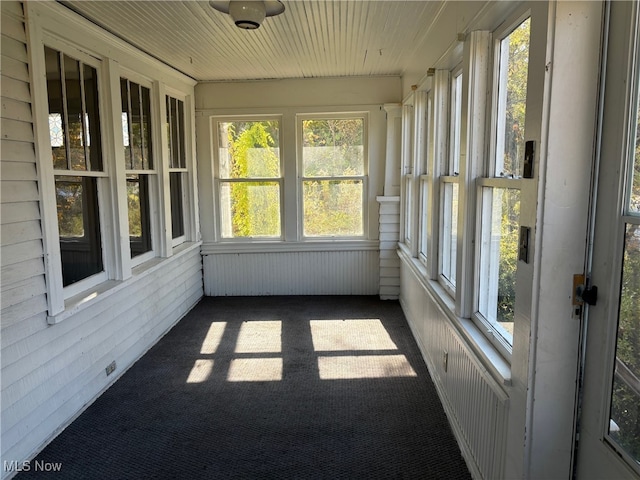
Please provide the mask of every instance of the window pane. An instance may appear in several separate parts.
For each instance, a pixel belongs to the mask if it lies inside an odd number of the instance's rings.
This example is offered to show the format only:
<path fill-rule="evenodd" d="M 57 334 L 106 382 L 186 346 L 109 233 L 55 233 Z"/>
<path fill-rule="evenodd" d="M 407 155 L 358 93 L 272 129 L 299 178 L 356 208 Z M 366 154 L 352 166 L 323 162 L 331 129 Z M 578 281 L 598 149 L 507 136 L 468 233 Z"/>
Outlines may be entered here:
<path fill-rule="evenodd" d="M 183 191 L 182 186 L 183 176 L 183 172 L 172 172 L 169 174 L 170 180 L 171 217 L 172 227 L 172 238 L 177 238 L 185 234 L 184 223 L 183 200 Z"/>
<path fill-rule="evenodd" d="M 83 65 L 85 105 L 86 112 L 84 116 L 85 120 L 86 139 L 89 153 L 89 160 L 90 170 L 95 171 L 102 171 L 102 165 L 101 135 L 100 131 L 97 70 L 88 65 Z"/>
<path fill-rule="evenodd" d="M 615 441 L 627 451 L 636 461 L 640 461 L 640 311 L 638 307 L 638 298 L 640 298 L 640 225 L 627 225 L 625 239 L 625 245 L 623 265 L 616 352 L 616 365 L 613 386 L 613 393 L 611 411 L 610 434 Z"/>
<path fill-rule="evenodd" d="M 419 253 L 421 257 L 426 259 L 427 255 L 428 239 L 428 234 L 427 230 L 429 213 L 428 206 L 428 181 L 425 179 L 421 179 L 420 184 L 420 211 L 419 215 L 420 221 L 419 244 Z"/>
<path fill-rule="evenodd" d="M 445 183 L 444 188 L 442 244 L 440 247 L 441 255 L 441 273 L 454 287 L 456 283 L 457 234 L 458 214 L 458 183 Z"/>
<path fill-rule="evenodd" d="M 97 188 L 96 178 L 87 177 L 77 177 L 59 176 L 55 178 L 57 211 L 63 274 L 63 285 L 67 286 L 97 273 L 103 270 Z"/>
<path fill-rule="evenodd" d="M 124 144 L 125 154 L 125 168 L 129 170 L 148 170 L 153 168 L 151 156 L 151 134 L 149 89 L 125 79 L 121 79 L 122 116 L 123 122 L 123 132 L 128 131 Z"/>
<path fill-rule="evenodd" d="M 525 122 L 530 34 L 530 19 L 526 19 L 508 36 L 500 42 L 498 97 L 497 132 L 495 170 L 495 176 L 521 176 L 524 151 Z"/>
<path fill-rule="evenodd" d="M 185 142 L 184 109 L 184 102 L 168 96 L 166 98 L 167 115 L 165 127 L 167 131 L 170 164 L 170 168 L 186 168 Z"/>
<path fill-rule="evenodd" d="M 218 126 L 220 178 L 276 178 L 280 176 L 279 127 L 279 121 L 238 121 L 236 122 L 220 122 Z"/>
<path fill-rule="evenodd" d="M 84 129 L 80 75 L 80 67 L 78 61 L 65 55 L 64 58 L 64 72 L 68 126 L 69 142 L 70 166 L 72 170 L 87 170 L 84 147 L 85 143 L 84 136 Z"/>
<path fill-rule="evenodd" d="M 63 120 L 64 111 L 63 108 L 63 99 L 60 66 L 60 53 L 50 48 L 45 47 L 45 61 L 46 67 L 49 115 L 49 125 L 53 165 L 54 169 L 68 169 L 65 144 L 65 134 L 64 130 L 66 126 Z"/>
<path fill-rule="evenodd" d="M 520 205 L 520 191 L 516 189 L 488 188 L 483 188 L 482 195 L 482 222 L 480 254 L 479 311 L 486 320 L 496 325 L 499 333 L 510 343 L 512 343 L 515 298 L 515 294 L 518 248 L 518 240 Z"/>
<path fill-rule="evenodd" d="M 330 119 L 308 120 L 303 121 L 303 177 L 356 176 L 364 174 L 364 121 L 361 117 L 352 119 Z"/>
<path fill-rule="evenodd" d="M 452 85 L 451 114 L 451 134 L 450 157 L 447 175 L 458 175 L 460 168 L 461 139 L 462 89 L 462 74 L 458 74 L 453 80 Z"/>
<path fill-rule="evenodd" d="M 177 137 L 179 141 L 179 147 L 177 157 L 177 168 L 186 168 L 185 145 L 185 137 L 184 114 L 184 102 L 180 100 L 176 100 L 177 116 Z"/>
<path fill-rule="evenodd" d="M 120 81 L 121 89 L 121 104 L 122 114 L 121 114 L 123 126 L 123 138 L 125 161 L 125 169 L 132 169 L 133 162 L 132 161 L 131 136 L 132 138 L 131 130 L 129 102 L 128 81 L 122 77 Z"/>
<path fill-rule="evenodd" d="M 151 233 L 149 203 L 149 180 L 147 175 L 127 175 L 128 221 L 129 219 L 129 233 L 131 252 L 132 258 L 146 252 L 151 251 Z"/>
<path fill-rule="evenodd" d="M 363 236 L 363 198 L 364 184 L 362 180 L 311 180 L 303 182 L 304 236 Z"/>
<path fill-rule="evenodd" d="M 413 227 L 414 223 L 413 200 L 413 178 L 410 174 L 404 177 L 405 190 L 405 230 L 404 234 L 405 238 L 405 242 L 410 245 L 413 241 Z"/>
<path fill-rule="evenodd" d="M 223 238 L 260 237 L 281 237 L 280 212 L 280 183 L 272 182 L 223 182 L 221 186 L 220 198 L 221 210 L 221 232 Z"/>

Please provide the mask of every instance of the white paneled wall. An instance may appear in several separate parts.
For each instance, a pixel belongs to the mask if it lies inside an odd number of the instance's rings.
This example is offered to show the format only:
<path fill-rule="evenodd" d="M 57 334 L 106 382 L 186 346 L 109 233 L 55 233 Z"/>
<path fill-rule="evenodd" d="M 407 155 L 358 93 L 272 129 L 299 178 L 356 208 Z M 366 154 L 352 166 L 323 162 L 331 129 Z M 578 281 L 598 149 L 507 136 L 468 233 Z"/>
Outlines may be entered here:
<path fill-rule="evenodd" d="M 255 253 L 230 253 L 210 254 L 204 256 L 205 294 L 209 296 L 282 295 L 374 295 L 378 293 L 379 258 L 377 250 L 354 250 L 352 251 L 318 251 Z"/>
<path fill-rule="evenodd" d="M 474 478 L 497 479 L 504 477 L 508 409 L 509 405 L 507 393 L 489 374 L 476 356 L 469 348 L 443 311 L 428 292 L 412 268 L 401 260 L 401 275 L 402 291 L 400 301 L 411 328 L 424 356 L 468 466 Z"/>

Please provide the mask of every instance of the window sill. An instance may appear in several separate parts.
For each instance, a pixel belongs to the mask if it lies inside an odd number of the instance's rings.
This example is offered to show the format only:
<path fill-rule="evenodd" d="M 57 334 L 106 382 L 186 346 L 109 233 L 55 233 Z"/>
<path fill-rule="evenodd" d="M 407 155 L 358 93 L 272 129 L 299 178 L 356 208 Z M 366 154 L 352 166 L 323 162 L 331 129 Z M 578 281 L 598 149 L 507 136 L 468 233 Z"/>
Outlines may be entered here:
<path fill-rule="evenodd" d="M 416 258 L 411 257 L 406 246 L 400 244 L 397 252 L 402 262 L 409 268 L 431 298 L 440 308 L 461 340 L 472 352 L 494 380 L 504 386 L 511 386 L 511 365 L 490 342 L 472 320 L 459 317 L 455 314 L 455 302 L 441 285 L 436 281 L 427 278 L 427 271 L 424 265 Z"/>
<path fill-rule="evenodd" d="M 166 262 L 184 255 L 199 248 L 201 244 L 200 242 L 187 242 L 173 249 L 173 256 L 166 258 L 154 258 L 132 269 L 132 277 L 126 280 L 109 280 L 99 284 L 92 288 L 84 291 L 65 300 L 65 309 L 58 314 L 47 317 L 47 323 L 50 325 L 58 324 L 66 319 L 94 306 L 98 301 L 102 301 L 122 290 L 129 287 L 131 282 L 146 277 L 163 266 Z"/>
<path fill-rule="evenodd" d="M 230 243 L 231 242 L 211 243 L 202 244 L 202 255 L 218 254 L 241 253 L 277 253 L 306 252 L 333 251 L 348 251 L 379 250 L 380 241 L 362 240 L 333 240 L 323 239 L 321 240 L 310 240 L 289 242 L 283 241 L 258 241 Z"/>

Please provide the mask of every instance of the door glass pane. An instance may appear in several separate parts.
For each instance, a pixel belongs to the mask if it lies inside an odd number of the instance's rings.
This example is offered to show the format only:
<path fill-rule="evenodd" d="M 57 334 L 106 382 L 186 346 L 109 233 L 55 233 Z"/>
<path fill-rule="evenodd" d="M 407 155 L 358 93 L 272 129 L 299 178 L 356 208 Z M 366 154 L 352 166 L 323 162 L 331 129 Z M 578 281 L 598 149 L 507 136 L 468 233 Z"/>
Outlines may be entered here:
<path fill-rule="evenodd" d="M 625 247 L 624 251 L 616 352 L 616 358 L 609 428 L 609 434 L 636 462 L 640 462 L 640 275 L 640 225 L 627 225 L 625 236 Z"/>
<path fill-rule="evenodd" d="M 632 183 L 629 202 L 629 209 L 631 212 L 640 213 L 640 102 L 636 114 L 636 133 L 635 140 L 634 159 L 632 173 Z"/>

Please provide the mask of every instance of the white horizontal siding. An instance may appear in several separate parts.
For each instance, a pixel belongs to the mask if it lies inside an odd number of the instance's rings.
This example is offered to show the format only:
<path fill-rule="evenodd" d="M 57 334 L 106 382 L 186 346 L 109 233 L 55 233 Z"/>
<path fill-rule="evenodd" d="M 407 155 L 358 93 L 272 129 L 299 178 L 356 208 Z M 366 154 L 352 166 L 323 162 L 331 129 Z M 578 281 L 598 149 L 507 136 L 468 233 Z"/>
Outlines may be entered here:
<path fill-rule="evenodd" d="M 211 296 L 290 295 L 374 295 L 378 293 L 379 258 L 377 250 L 351 251 L 295 252 L 213 254 L 204 256 L 205 294 Z"/>
<path fill-rule="evenodd" d="M 202 298 L 201 256 L 198 248 L 193 248 L 188 253 L 163 261 L 160 268 L 138 280 L 130 280 L 130 287 L 123 289 L 55 326 L 30 331 L 19 324 L 10 325 L 2 332 L 2 425 L 3 459 L 22 460 L 37 451 L 57 430 L 71 419 L 107 387 L 117 376 L 107 378 L 105 368 L 112 360 L 117 362 L 117 373 L 121 374 Z M 46 325 L 46 317 L 35 317 L 35 321 Z M 29 335 L 17 339 L 18 334 Z"/>
<path fill-rule="evenodd" d="M 43 253 L 40 200 L 33 132 L 28 60 L 22 6 L 19 2 L 1 1 L 1 53 L 2 69 L 0 81 L 1 105 L 0 211 L 1 279 L 0 297 L 1 307 L 0 339 L 1 345 L 1 458 L 6 461 L 24 461 L 32 456 L 149 348 L 202 297 L 202 261 L 198 245 L 183 248 L 176 256 L 161 261 L 154 267 L 127 280 L 127 285 L 95 299 L 91 306 L 55 325 L 48 325 Z M 105 368 L 114 359 L 117 363 L 116 374 L 107 378 Z M 2 479 L 10 474 L 2 471 Z"/>
<path fill-rule="evenodd" d="M 379 213 L 380 267 L 380 289 L 379 294 L 381 299 L 398 299 L 400 291 L 400 261 L 396 252 L 399 238 L 400 226 L 400 206 L 398 197 L 377 197 L 380 204 Z"/>
<path fill-rule="evenodd" d="M 507 424 L 509 401 L 506 393 L 482 366 L 481 362 L 461 338 L 449 319 L 427 291 L 412 269 L 401 260 L 401 305 L 422 352 L 466 461 L 474 478 L 496 479 L 504 477 Z M 446 369 L 444 357 L 446 352 L 447 356 Z"/>

